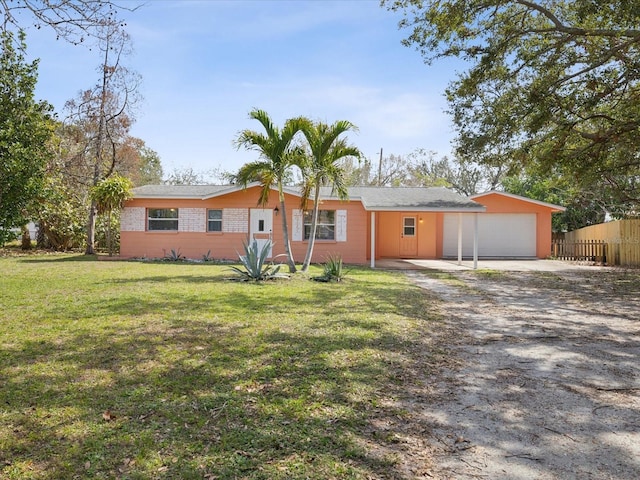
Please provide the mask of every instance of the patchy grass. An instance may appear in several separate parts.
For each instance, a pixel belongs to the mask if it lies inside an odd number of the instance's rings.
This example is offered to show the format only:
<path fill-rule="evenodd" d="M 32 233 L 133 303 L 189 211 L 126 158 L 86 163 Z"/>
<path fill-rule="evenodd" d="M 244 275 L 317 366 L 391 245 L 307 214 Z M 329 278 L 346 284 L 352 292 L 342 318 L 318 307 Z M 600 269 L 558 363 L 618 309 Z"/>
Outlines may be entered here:
<path fill-rule="evenodd" d="M 343 283 L 316 283 L 302 277 L 261 284 L 229 282 L 229 267 L 208 264 L 108 262 L 75 255 L 0 257 L 0 477 L 4 479 L 72 479 L 77 478 L 166 479 L 333 479 L 408 478 L 402 470 L 400 434 L 388 426 L 407 415 L 398 404 L 418 370 L 423 376 L 430 356 L 425 342 L 433 322 L 428 298 L 402 275 L 354 268 Z"/>
<path fill-rule="evenodd" d="M 444 282 L 453 286 L 464 287 L 466 283 L 457 277 L 454 273 L 446 271 L 434 270 L 425 270 L 420 272 L 427 276 Z"/>
<path fill-rule="evenodd" d="M 505 276 L 505 272 L 497 270 L 484 268 L 482 269 L 478 269 L 473 271 L 474 274 L 480 277 L 491 279 L 494 279 Z"/>

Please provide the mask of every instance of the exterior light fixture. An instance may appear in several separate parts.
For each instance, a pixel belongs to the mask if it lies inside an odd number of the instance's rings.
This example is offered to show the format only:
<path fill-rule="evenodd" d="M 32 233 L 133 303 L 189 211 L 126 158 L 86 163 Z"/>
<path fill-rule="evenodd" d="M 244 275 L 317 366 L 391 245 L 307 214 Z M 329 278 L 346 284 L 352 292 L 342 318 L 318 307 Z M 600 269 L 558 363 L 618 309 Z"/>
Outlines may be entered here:
<path fill-rule="evenodd" d="M 279 209 L 277 205 L 274 209 L 274 212 L 277 217 L 279 214 Z"/>

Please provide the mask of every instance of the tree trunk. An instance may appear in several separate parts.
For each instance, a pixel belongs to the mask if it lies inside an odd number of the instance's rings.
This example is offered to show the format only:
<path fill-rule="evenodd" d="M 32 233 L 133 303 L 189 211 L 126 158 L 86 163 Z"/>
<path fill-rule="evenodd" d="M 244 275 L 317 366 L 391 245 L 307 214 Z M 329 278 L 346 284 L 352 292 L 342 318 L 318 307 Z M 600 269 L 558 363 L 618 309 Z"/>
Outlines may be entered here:
<path fill-rule="evenodd" d="M 27 225 L 23 225 L 21 228 L 21 249 L 26 251 L 27 250 L 31 250 L 32 246 L 30 234 L 29 230 Z"/>
<path fill-rule="evenodd" d="M 99 116 L 100 114 L 96 143 L 96 150 L 92 186 L 96 186 L 99 182 L 101 178 L 101 171 L 103 164 L 103 146 L 106 135 L 106 107 L 108 80 L 109 78 L 108 73 L 110 70 L 108 66 L 109 46 L 109 36 L 107 39 L 107 46 L 104 53 L 104 60 L 102 66 L 102 74 L 101 95 Z M 87 228 L 87 245 L 85 253 L 88 255 L 95 254 L 95 233 L 97 210 L 97 206 L 96 202 L 92 200 L 88 215 Z"/>
<path fill-rule="evenodd" d="M 320 189 L 318 185 L 316 185 L 314 195 L 314 202 L 312 214 L 312 221 L 309 241 L 306 254 L 301 270 L 302 272 L 306 272 L 311 262 L 314 247 L 317 228 L 317 223 L 319 208 L 319 193 Z"/>
<path fill-rule="evenodd" d="M 36 248 L 49 248 L 50 244 L 49 246 L 47 239 L 45 225 L 41 219 L 38 223 L 38 228 L 36 238 Z"/>
<path fill-rule="evenodd" d="M 287 216 L 285 206 L 285 200 L 283 191 L 281 183 L 278 185 L 279 193 L 280 206 L 282 218 L 282 227 L 284 239 L 285 252 L 287 257 L 287 261 L 290 273 L 295 273 L 296 269 L 295 262 L 291 250 L 290 239 L 288 229 Z"/>
<path fill-rule="evenodd" d="M 89 210 L 87 225 L 87 244 L 85 252 L 86 255 L 91 255 L 95 254 L 95 238 L 96 216 L 96 205 L 95 201 L 92 201 Z"/>
<path fill-rule="evenodd" d="M 107 217 L 108 224 L 107 225 L 107 235 L 108 253 L 109 257 L 113 256 L 113 250 L 111 224 L 111 216 L 112 214 L 110 210 Z"/>

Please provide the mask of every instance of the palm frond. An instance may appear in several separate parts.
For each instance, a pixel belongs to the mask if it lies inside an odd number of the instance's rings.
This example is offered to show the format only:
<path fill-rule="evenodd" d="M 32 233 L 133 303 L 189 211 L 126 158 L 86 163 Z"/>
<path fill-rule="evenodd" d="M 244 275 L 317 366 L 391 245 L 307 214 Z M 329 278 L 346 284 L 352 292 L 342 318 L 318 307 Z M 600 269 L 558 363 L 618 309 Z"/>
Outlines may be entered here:
<path fill-rule="evenodd" d="M 266 111 L 259 109 L 254 109 L 249 113 L 249 117 L 258 121 L 262 125 L 266 132 L 268 138 L 271 139 L 282 136 L 281 135 L 278 127 L 274 125 L 270 117 Z"/>
<path fill-rule="evenodd" d="M 244 187 L 249 183 L 256 181 L 261 181 L 270 169 L 270 162 L 263 160 L 259 160 L 244 164 L 240 169 L 236 175 L 237 182 Z"/>

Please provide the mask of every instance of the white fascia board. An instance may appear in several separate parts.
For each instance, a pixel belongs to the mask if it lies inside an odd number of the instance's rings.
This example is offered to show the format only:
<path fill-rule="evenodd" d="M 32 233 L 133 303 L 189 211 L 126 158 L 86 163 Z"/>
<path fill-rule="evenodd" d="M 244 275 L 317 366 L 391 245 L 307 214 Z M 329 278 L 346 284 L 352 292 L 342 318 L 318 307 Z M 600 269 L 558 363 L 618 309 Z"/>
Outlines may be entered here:
<path fill-rule="evenodd" d="M 405 207 L 401 206 L 389 207 L 369 207 L 365 206 L 365 210 L 370 211 L 391 211 L 414 212 L 439 212 L 462 213 L 481 213 L 486 211 L 486 207 L 482 206 L 478 207 L 466 208 L 439 208 L 417 207 Z"/>
<path fill-rule="evenodd" d="M 203 200 L 207 200 L 208 199 L 213 198 L 231 193 L 250 188 L 254 186 L 254 184 L 249 184 L 245 189 L 244 187 L 237 185 L 232 185 L 227 188 L 205 196 L 199 198 Z"/>
<path fill-rule="evenodd" d="M 152 195 L 146 194 L 148 195 L 136 195 L 131 199 L 159 199 L 182 200 L 201 200 L 204 198 L 201 196 L 194 196 L 178 195 L 174 196 L 166 195 Z"/>

